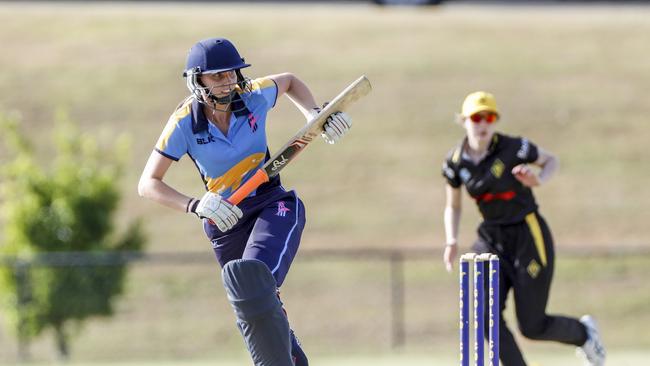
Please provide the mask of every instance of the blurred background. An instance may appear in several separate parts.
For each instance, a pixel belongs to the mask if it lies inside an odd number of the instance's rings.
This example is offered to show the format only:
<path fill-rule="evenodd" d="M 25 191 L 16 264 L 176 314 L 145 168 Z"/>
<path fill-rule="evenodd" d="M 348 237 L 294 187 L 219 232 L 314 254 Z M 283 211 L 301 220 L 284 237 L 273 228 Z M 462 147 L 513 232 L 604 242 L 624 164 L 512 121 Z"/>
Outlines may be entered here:
<path fill-rule="evenodd" d="M 0 288 L 5 311 L 0 313 L 0 365 L 28 360 L 46 365 L 65 359 L 74 364 L 198 364 L 241 365 L 249 362 L 222 287 L 217 262 L 197 220 L 138 197 L 136 187 L 141 171 L 166 121 L 187 92 L 182 75 L 187 50 L 198 40 L 218 36 L 229 38 L 252 66 L 244 71 L 249 78 L 288 71 L 304 80 L 323 103 L 364 73 L 373 85 L 373 92 L 350 109 L 355 128 L 335 147 L 317 141 L 282 173 L 284 187 L 296 189 L 307 206 L 307 222 L 300 250 L 281 292 L 291 323 L 314 365 L 449 365 L 458 361 L 458 277 L 442 267 L 444 182 L 439 170 L 446 153 L 464 136 L 453 120 L 466 94 L 479 89 L 494 92 L 501 111 L 500 132 L 524 136 L 560 157 L 561 169 L 552 181 L 536 190 L 537 201 L 556 238 L 557 267 L 548 311 L 573 315 L 592 314 L 599 320 L 612 365 L 639 365 L 650 356 L 650 283 L 647 279 L 650 262 L 650 160 L 647 153 L 650 80 L 648 36 L 650 32 L 650 7 L 642 2 L 481 2 L 447 1 L 435 6 L 379 6 L 380 1 L 251 2 L 0 2 L 0 114 L 32 142 L 34 162 L 57 172 L 53 134 L 63 118 L 76 128 L 79 138 L 69 149 L 84 149 L 84 141 L 96 141 L 97 170 L 104 159 L 121 161 L 121 170 L 101 182 L 115 183 L 114 232 L 128 232 L 131 224 L 141 222 L 142 250 L 101 260 L 79 256 L 34 257 L 35 251 L 16 251 L 11 207 L 22 207 L 20 192 L 4 187 L 0 239 L 7 285 Z M 26 254 L 20 263 L 31 268 L 53 268 L 82 276 L 96 268 L 127 266 L 118 275 L 121 285 L 102 315 L 73 319 L 67 331 L 68 357 L 62 357 L 55 328 L 46 328 L 37 336 L 22 340 L 16 332 L 21 312 L 29 310 L 37 274 L 24 286 L 14 254 Z M 305 121 L 286 97 L 270 114 L 268 128 L 270 151 L 282 146 Z M 532 365 L 578 365 L 572 347 L 519 340 Z M 168 173 L 168 182 L 185 194 L 200 196 L 204 187 L 191 160 L 183 157 Z M 464 197 L 460 250 L 470 249 L 480 217 L 472 201 Z M 0 144 L 3 170 L 17 157 Z M 115 147 L 124 138 L 129 148 Z M 55 245 L 44 252 L 60 252 Z"/>

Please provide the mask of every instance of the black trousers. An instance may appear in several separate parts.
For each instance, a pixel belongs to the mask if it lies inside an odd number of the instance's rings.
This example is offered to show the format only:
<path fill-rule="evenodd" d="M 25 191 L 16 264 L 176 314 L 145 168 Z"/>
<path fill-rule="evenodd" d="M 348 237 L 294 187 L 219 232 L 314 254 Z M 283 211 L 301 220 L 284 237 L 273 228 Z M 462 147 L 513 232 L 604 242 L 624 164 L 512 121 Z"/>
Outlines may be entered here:
<path fill-rule="evenodd" d="M 554 247 L 551 233 L 544 219 L 536 211 L 527 216 L 525 220 L 516 224 L 500 225 L 480 224 L 478 231 L 479 238 L 472 248 L 476 253 L 496 253 L 500 259 L 500 327 L 499 331 L 500 353 L 500 361 L 503 366 L 525 366 L 526 362 L 516 342 L 503 317 L 507 297 L 511 289 L 513 291 L 516 315 L 520 332 L 529 339 L 554 341 L 579 346 L 584 344 L 587 339 L 586 329 L 577 319 L 563 316 L 545 314 L 554 268 Z"/>

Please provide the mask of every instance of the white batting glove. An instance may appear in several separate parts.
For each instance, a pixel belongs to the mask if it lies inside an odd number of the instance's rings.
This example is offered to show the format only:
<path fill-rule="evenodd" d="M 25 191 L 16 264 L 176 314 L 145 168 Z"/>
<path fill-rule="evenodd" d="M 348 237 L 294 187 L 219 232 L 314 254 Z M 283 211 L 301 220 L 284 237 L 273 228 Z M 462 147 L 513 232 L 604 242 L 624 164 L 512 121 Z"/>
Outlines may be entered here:
<path fill-rule="evenodd" d="M 216 225 L 221 232 L 225 232 L 231 229 L 243 215 L 242 211 L 237 206 L 230 203 L 218 194 L 207 191 L 204 195 L 197 203 L 192 201 L 188 202 L 188 212 L 192 212 L 201 218 L 208 218 Z"/>
<path fill-rule="evenodd" d="M 352 122 L 350 116 L 343 112 L 336 112 L 329 116 L 323 127 L 322 136 L 328 144 L 333 144 L 339 141 L 347 132 L 351 128 Z"/>

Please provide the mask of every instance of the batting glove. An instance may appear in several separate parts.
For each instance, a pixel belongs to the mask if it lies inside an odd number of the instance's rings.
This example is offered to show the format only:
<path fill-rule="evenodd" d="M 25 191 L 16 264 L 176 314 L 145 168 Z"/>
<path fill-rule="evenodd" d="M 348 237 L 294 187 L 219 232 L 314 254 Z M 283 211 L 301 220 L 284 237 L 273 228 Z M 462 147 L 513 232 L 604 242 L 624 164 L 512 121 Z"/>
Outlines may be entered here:
<path fill-rule="evenodd" d="M 351 118 L 347 114 L 343 112 L 336 112 L 329 116 L 323 127 L 322 136 L 328 144 L 333 144 L 339 141 L 347 132 L 351 128 L 352 122 Z"/>
<path fill-rule="evenodd" d="M 238 221 L 243 215 L 242 211 L 237 206 L 230 203 L 218 194 L 211 192 L 206 192 L 200 200 L 193 200 L 188 203 L 188 212 L 195 213 L 198 217 L 210 219 L 218 228 L 221 232 L 225 232 L 233 228 Z"/>

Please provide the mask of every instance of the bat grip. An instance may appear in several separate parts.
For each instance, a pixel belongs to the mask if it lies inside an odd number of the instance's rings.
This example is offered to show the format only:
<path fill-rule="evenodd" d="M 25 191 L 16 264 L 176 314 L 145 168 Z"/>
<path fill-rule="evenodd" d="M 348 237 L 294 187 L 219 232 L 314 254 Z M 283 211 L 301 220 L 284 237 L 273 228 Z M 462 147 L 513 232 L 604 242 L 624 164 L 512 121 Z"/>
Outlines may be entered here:
<path fill-rule="evenodd" d="M 254 175 L 249 179 L 232 194 L 227 200 L 229 202 L 234 205 L 238 204 L 252 192 L 262 184 L 269 181 L 269 178 L 267 174 L 264 169 L 258 169 Z"/>

